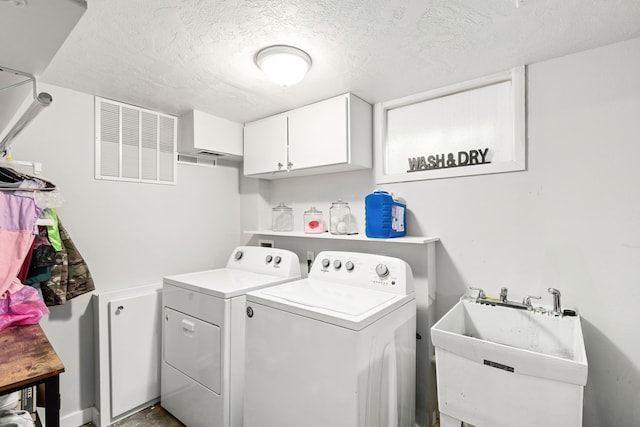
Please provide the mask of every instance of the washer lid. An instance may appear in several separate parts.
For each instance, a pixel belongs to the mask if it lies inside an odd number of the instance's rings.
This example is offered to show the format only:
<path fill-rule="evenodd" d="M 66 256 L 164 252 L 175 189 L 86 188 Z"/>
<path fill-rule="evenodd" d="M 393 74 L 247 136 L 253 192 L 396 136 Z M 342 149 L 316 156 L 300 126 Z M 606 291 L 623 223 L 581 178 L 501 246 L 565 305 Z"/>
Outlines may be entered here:
<path fill-rule="evenodd" d="M 222 268 L 220 269 L 210 270 L 184 274 L 164 277 L 164 283 L 211 295 L 220 298 L 230 298 L 245 294 L 250 291 L 292 280 L 288 278 L 255 273 L 239 270 Z"/>
<path fill-rule="evenodd" d="M 319 281 L 303 280 L 263 290 L 261 294 L 277 297 L 287 301 L 305 306 L 327 310 L 352 316 L 359 316 L 393 299 L 395 295 L 386 292 L 382 292 L 329 282 Z"/>
<path fill-rule="evenodd" d="M 247 304 L 253 303 L 265 305 L 280 310 L 357 331 L 361 330 L 403 306 L 415 300 L 415 294 L 400 295 L 332 282 L 307 278 L 300 280 L 254 291 L 247 294 Z M 412 309 L 415 316 L 415 302 Z"/>

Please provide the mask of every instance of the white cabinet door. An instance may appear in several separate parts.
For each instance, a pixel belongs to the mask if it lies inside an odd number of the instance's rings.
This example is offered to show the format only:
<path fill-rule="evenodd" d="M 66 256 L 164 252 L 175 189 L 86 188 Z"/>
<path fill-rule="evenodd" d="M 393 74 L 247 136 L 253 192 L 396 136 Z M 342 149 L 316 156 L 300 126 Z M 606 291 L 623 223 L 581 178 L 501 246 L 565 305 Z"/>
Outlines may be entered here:
<path fill-rule="evenodd" d="M 111 417 L 116 417 L 132 409 L 155 399 L 160 395 L 160 390 L 161 312 L 161 293 L 154 293 L 131 298 L 126 298 L 109 302 L 109 340 L 111 391 Z"/>
<path fill-rule="evenodd" d="M 244 130 L 244 157 L 243 162 L 245 175 L 250 175 L 274 172 L 280 170 L 285 171 L 287 168 L 287 116 L 282 114 L 246 124 Z"/>
<path fill-rule="evenodd" d="M 289 112 L 289 159 L 291 169 L 294 170 L 347 163 L 349 159 L 348 122 L 348 99 L 345 95 L 334 98 Z"/>

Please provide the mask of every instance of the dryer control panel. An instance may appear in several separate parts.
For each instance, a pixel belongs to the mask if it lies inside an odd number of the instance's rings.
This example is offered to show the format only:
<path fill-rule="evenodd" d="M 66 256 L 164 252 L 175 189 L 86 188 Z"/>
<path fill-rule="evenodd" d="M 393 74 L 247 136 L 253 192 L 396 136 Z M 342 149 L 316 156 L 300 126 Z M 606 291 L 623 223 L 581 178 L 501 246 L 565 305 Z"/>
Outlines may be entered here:
<path fill-rule="evenodd" d="M 234 269 L 248 271 L 255 273 L 281 277 L 300 277 L 300 265 L 298 256 L 293 252 L 283 249 L 252 246 L 240 246 L 233 250 L 228 260 L 226 267 L 230 269 Z"/>
<path fill-rule="evenodd" d="M 406 295 L 414 292 L 413 275 L 410 267 L 403 259 L 372 254 L 353 252 L 331 251 L 325 251 L 318 254 L 309 273 L 309 279 L 325 280 L 402 295 Z"/>

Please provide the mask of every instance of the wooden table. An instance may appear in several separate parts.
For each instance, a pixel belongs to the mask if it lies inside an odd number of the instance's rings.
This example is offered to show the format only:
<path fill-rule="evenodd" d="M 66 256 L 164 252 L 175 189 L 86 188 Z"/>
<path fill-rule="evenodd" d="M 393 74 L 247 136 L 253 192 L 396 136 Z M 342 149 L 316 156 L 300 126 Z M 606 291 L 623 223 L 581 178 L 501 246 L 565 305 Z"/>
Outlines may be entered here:
<path fill-rule="evenodd" d="M 0 395 L 8 393 L 39 384 L 45 384 L 46 416 L 46 427 L 59 427 L 60 415 L 59 374 L 65 371 L 64 366 L 38 323 L 34 325 L 14 326 L 0 332 Z"/>

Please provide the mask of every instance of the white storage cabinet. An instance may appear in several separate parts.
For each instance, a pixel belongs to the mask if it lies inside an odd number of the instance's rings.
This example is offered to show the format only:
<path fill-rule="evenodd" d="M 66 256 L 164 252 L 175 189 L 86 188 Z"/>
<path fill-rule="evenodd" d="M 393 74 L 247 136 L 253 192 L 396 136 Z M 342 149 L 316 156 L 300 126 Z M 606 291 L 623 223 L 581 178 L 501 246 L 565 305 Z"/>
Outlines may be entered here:
<path fill-rule="evenodd" d="M 228 160 L 235 161 L 241 161 L 243 154 L 243 128 L 242 124 L 218 117 L 196 110 L 192 110 L 178 118 L 178 153 L 187 155 L 211 157 L 224 157 Z"/>
<path fill-rule="evenodd" d="M 372 112 L 371 105 L 352 94 L 344 94 L 327 100 L 246 124 L 244 130 L 244 176 L 272 179 L 372 168 Z"/>

